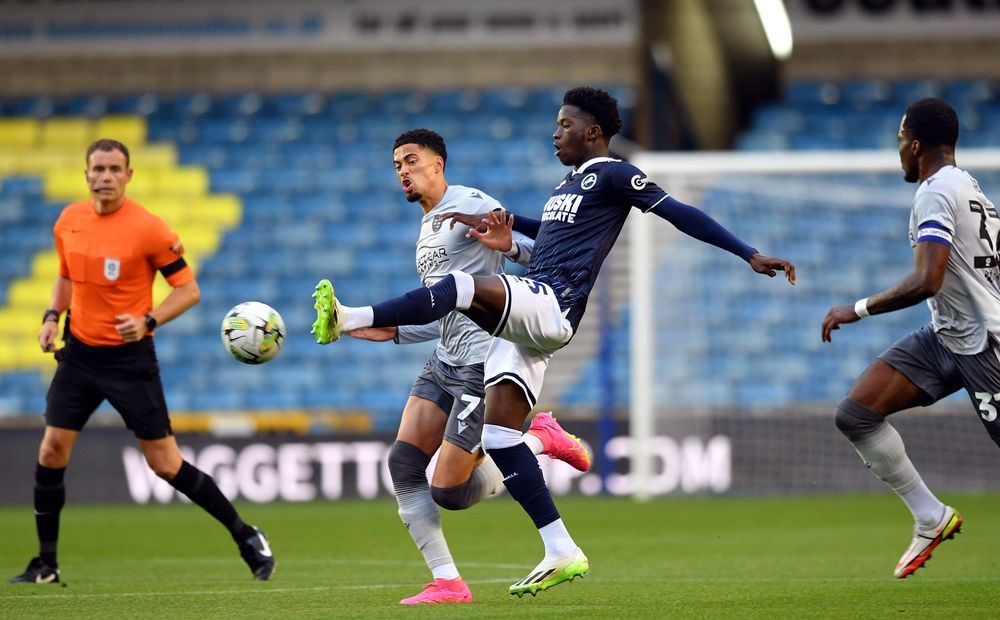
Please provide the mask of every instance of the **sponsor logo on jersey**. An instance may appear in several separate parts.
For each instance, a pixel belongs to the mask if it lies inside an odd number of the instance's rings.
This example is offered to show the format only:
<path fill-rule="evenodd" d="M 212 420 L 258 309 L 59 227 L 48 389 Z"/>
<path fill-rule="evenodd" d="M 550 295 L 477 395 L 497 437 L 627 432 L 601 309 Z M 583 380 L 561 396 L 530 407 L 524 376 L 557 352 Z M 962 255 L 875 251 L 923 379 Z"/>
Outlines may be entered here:
<path fill-rule="evenodd" d="M 581 183 L 581 188 L 586 191 L 592 189 L 596 185 L 597 181 L 597 175 L 594 173 L 588 173 L 584 178 Z"/>
<path fill-rule="evenodd" d="M 630 181 L 631 185 L 634 189 L 639 191 L 644 190 L 646 186 L 648 181 L 646 177 L 642 177 L 641 175 L 634 175 Z"/>
<path fill-rule="evenodd" d="M 554 196 L 550 198 L 543 208 L 542 221 L 556 221 L 570 223 L 575 223 L 575 217 L 583 199 L 583 195 L 568 193 Z"/>
<path fill-rule="evenodd" d="M 416 269 L 421 279 L 426 274 L 443 263 L 449 261 L 445 246 L 438 246 L 424 249 L 418 253 L 416 260 Z"/>

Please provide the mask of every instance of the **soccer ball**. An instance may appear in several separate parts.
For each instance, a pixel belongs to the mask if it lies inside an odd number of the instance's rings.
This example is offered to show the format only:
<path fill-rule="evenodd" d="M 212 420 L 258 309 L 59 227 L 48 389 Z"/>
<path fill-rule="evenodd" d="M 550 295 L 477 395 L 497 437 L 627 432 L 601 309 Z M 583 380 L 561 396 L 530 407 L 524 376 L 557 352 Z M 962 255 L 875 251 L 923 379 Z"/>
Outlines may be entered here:
<path fill-rule="evenodd" d="M 248 364 L 262 364 L 272 359 L 278 354 L 285 339 L 285 327 L 282 319 L 278 312 L 268 305 L 258 301 L 247 301 L 237 305 L 227 312 L 221 326 L 221 339 L 227 351 L 238 361 Z"/>

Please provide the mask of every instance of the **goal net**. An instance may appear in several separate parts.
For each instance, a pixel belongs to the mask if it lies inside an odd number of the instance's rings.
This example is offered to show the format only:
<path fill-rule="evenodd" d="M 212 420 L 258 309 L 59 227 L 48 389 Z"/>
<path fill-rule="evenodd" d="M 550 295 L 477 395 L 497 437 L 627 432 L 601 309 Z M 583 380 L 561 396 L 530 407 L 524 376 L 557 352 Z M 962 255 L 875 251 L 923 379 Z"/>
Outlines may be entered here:
<path fill-rule="evenodd" d="M 734 463 L 733 476 L 766 477 L 768 469 L 794 469 L 795 463 L 786 462 L 789 442 L 807 444 L 820 432 L 819 445 L 794 445 L 807 461 L 836 439 L 831 417 L 834 407 L 875 356 L 906 333 L 930 320 L 925 304 L 869 319 L 834 332 L 832 344 L 821 343 L 821 324 L 827 309 L 880 291 L 909 273 L 913 261 L 908 235 L 910 205 L 917 186 L 903 182 L 898 155 L 894 151 L 640 154 L 632 161 L 680 201 L 698 206 L 763 254 L 785 258 L 797 265 L 798 284 L 791 288 L 780 274 L 773 280 L 753 274 L 737 257 L 686 237 L 660 218 L 632 216 L 629 221 L 629 293 L 627 318 L 630 343 L 629 395 L 633 491 L 640 499 L 656 493 L 656 437 L 689 433 L 712 435 L 722 419 L 776 443 L 758 445 L 758 452 L 779 452 L 771 462 L 766 455 L 750 459 L 760 471 L 737 471 Z M 978 178 L 985 193 L 995 201 L 1000 194 L 1000 150 L 958 150 L 958 164 Z M 969 432 L 980 434 L 982 449 L 996 450 L 977 423 L 973 408 L 962 392 L 936 405 L 932 412 L 962 411 Z M 824 425 L 801 436 L 790 432 L 796 421 L 809 418 Z M 853 457 L 848 444 L 841 439 L 833 449 Z M 806 479 L 787 482 L 788 488 L 814 483 Z M 768 425 L 774 418 L 791 422 Z M 774 490 L 757 486 L 747 490 Z"/>

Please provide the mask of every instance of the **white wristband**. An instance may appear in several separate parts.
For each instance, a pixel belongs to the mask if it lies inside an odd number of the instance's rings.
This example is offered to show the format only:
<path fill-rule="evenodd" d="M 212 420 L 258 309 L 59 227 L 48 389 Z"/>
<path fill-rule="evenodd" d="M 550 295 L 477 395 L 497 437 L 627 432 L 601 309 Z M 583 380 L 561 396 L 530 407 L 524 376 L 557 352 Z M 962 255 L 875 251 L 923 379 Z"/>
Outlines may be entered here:
<path fill-rule="evenodd" d="M 870 316 L 867 305 L 868 305 L 868 298 L 862 298 L 857 301 L 854 306 L 854 310 L 859 318 L 864 318 Z"/>

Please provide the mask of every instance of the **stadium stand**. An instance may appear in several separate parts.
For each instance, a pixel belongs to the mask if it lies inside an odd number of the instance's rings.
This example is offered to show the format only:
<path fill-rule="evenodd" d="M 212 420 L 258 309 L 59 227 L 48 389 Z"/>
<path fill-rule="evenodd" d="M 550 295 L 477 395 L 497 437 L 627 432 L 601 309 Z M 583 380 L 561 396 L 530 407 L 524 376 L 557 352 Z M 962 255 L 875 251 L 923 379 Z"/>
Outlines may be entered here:
<path fill-rule="evenodd" d="M 835 352 L 820 343 L 819 327 L 829 307 L 884 288 L 902 277 L 913 258 L 907 239 L 908 209 L 915 187 L 901 182 L 901 174 L 828 177 L 728 178 L 708 187 L 694 201 L 742 237 L 760 245 L 762 251 L 794 261 L 801 280 L 791 294 L 777 296 L 744 273 L 727 254 L 685 239 L 671 246 L 670 263 L 658 270 L 654 299 L 668 309 L 670 322 L 658 325 L 657 405 L 686 409 L 714 408 L 748 413 L 821 407 L 840 400 L 875 354 L 930 318 L 924 305 L 881 316 L 859 328 L 836 332 L 835 340 L 851 345 Z M 757 109 L 751 128 L 737 139 L 740 151 L 875 149 L 897 149 L 896 135 L 901 115 L 909 103 L 924 96 L 943 96 L 956 105 L 963 124 L 959 145 L 965 148 L 1000 144 L 1000 96 L 991 80 L 915 81 L 860 80 L 790 82 L 782 101 Z M 613 343 L 614 392 L 617 405 L 629 403 L 628 308 L 617 318 Z M 600 403 L 599 361 L 591 360 L 559 401 L 568 404 Z M 977 175 L 987 193 L 1000 186 L 1000 174 Z M 819 189 L 837 183 L 836 205 Z M 891 270 L 870 267 L 886 264 Z M 688 323 L 682 317 L 700 317 Z"/>
<path fill-rule="evenodd" d="M 444 134 L 449 147 L 448 177 L 452 182 L 483 187 L 514 211 L 534 216 L 564 170 L 552 156 L 548 137 L 562 88 L 498 88 L 432 92 L 236 93 L 222 94 L 48 97 L 3 101 L 0 112 L 0 315 L 12 345 L 0 350 L 0 415 L 40 411 L 52 360 L 39 354 L 33 339 L 55 270 L 50 228 L 63 203 L 81 197 L 80 155 L 84 144 L 97 135 L 113 135 L 132 145 L 136 177 L 130 193 L 161 214 L 180 232 L 206 292 L 200 305 L 157 334 L 157 346 L 173 411 L 316 409 L 366 410 L 374 413 L 374 430 L 392 430 L 415 372 L 430 346 L 395 347 L 348 341 L 328 349 L 314 346 L 307 334 L 313 315 L 308 296 L 318 276 L 331 276 L 348 303 L 368 302 L 409 289 L 418 281 L 410 268 L 419 212 L 399 199 L 388 150 L 397 133 L 412 126 L 430 126 Z M 777 309 L 768 293 L 752 285 L 727 256 L 693 243 L 677 244 L 678 257 L 691 273 L 709 271 L 719 275 L 711 291 L 693 277 L 662 273 L 657 294 L 674 306 L 676 315 L 706 316 L 699 330 L 679 323 L 659 331 L 664 391 L 658 398 L 680 406 L 745 408 L 834 402 L 880 348 L 926 318 L 923 307 L 883 317 L 862 329 L 837 335 L 859 345 L 850 356 L 831 359 L 819 345 L 818 326 L 833 290 L 846 297 L 879 288 L 895 277 L 864 268 L 864 264 L 908 265 L 910 249 L 902 237 L 909 189 L 892 176 L 843 179 L 869 197 L 849 206 L 851 220 L 831 213 L 821 197 L 809 196 L 807 179 L 783 179 L 789 197 L 762 205 L 752 179 L 733 179 L 707 190 L 697 202 L 738 233 L 798 263 L 802 280 L 790 304 Z M 757 109 L 750 129 L 737 139 L 740 150 L 892 148 L 900 113 L 916 96 L 943 95 L 960 107 L 964 147 L 1000 143 L 1000 97 L 990 80 L 930 81 L 848 80 L 841 82 L 800 81 L 789 83 L 783 101 Z M 217 326 L 227 308 L 252 298 L 278 308 L 291 335 L 278 363 L 247 369 L 230 360 L 218 341 Z M 563 393 L 548 396 L 552 402 L 568 405 L 599 403 L 598 361 L 591 359 Z M 628 312 L 624 308 L 612 335 L 616 401 L 628 403 Z M 807 380 L 806 369 L 822 369 L 823 381 Z M 702 287 L 696 295 L 677 296 L 688 287 Z M 834 279 L 828 265 L 844 265 Z M 628 102 L 628 90 L 617 87 L 616 93 Z"/>
<path fill-rule="evenodd" d="M 84 95 L 61 99 L 46 97 L 2 102 L 0 124 L 0 157 L 0 216 L 4 219 L 0 260 L 0 320 L 10 327 L 9 345 L 0 354 L 0 413 L 13 415 L 41 411 L 52 359 L 39 353 L 35 341 L 40 310 L 47 301 L 56 267 L 50 229 L 63 204 L 86 196 L 81 164 L 84 146 L 99 135 L 119 138 L 131 147 L 135 176 L 128 193 L 163 217 L 180 233 L 203 288 L 203 303 L 157 333 L 157 349 L 173 412 L 335 409 L 372 411 L 375 430 L 393 430 L 413 379 L 433 345 L 397 347 L 349 341 L 333 347 L 316 347 L 307 333 L 314 316 L 309 295 L 318 277 L 331 276 L 348 301 L 369 302 L 404 291 L 419 283 L 411 267 L 419 211 L 401 199 L 391 166 L 391 142 L 403 129 L 425 125 L 442 133 L 449 144 L 448 180 L 481 187 L 517 212 L 535 215 L 564 170 L 551 155 L 549 136 L 563 89 L 499 88 L 425 93 L 411 91 L 208 95 L 196 93 L 164 98 L 150 93 L 119 97 Z M 263 301 L 280 310 L 290 335 L 278 362 L 249 369 L 230 359 L 219 342 L 218 327 L 226 310 L 249 298 Z"/>

